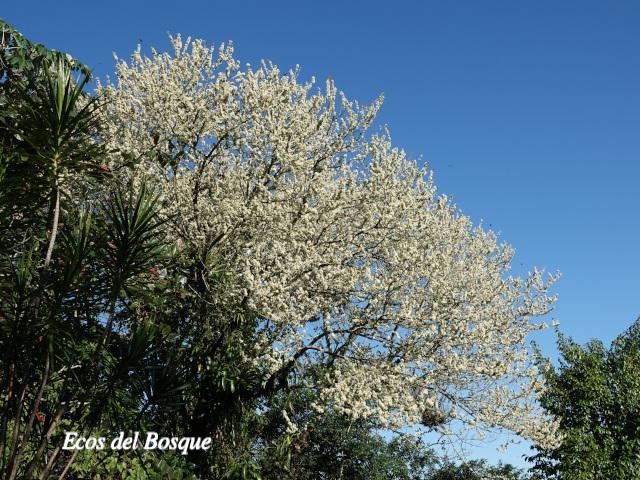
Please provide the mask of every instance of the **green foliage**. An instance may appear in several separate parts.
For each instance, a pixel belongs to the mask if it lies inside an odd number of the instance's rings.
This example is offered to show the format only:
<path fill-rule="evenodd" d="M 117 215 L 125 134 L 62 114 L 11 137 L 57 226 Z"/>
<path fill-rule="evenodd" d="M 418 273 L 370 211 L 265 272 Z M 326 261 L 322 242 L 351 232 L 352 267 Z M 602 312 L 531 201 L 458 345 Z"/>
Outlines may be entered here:
<path fill-rule="evenodd" d="M 353 421 L 330 409 L 320 414 L 310 408 L 314 395 L 310 390 L 298 390 L 280 394 L 275 397 L 261 425 L 256 455 L 264 479 L 318 480 L 322 479 L 383 480 L 525 480 L 525 474 L 510 465 L 491 466 L 484 461 L 475 461 L 456 463 L 440 458 L 418 438 L 410 435 L 386 435 L 372 423 L 364 420 Z M 282 418 L 283 409 L 292 421 L 300 425 L 300 430 L 294 433 L 288 433 Z M 286 445 L 288 457 L 277 451 L 280 445 Z"/>
<path fill-rule="evenodd" d="M 485 460 L 474 460 L 457 464 L 446 460 L 429 478 L 431 480 L 525 480 L 529 477 L 520 470 L 509 464 L 504 464 L 500 463 L 496 466 L 489 465 Z"/>
<path fill-rule="evenodd" d="M 561 359 L 559 368 L 555 369 L 548 361 L 543 363 L 549 388 L 542 399 L 543 406 L 551 413 L 561 418 L 561 432 L 564 436 L 563 446 L 555 450 L 538 449 L 537 455 L 533 456 L 536 471 L 546 478 L 589 480 L 596 479 L 631 479 L 640 478 L 640 378 L 640 321 L 636 323 L 621 335 L 607 349 L 600 341 L 594 340 L 582 347 L 569 338 L 560 336 L 558 342 Z"/>
<path fill-rule="evenodd" d="M 143 182 L 137 192 L 133 188 L 125 192 L 117 190 L 111 198 L 103 206 L 106 216 L 105 222 L 101 226 L 104 231 L 107 246 L 105 264 L 113 283 L 126 290 L 129 282 L 134 281 L 142 274 L 147 272 L 157 261 L 162 259 L 164 243 L 158 228 L 165 222 L 159 218 L 157 204 L 157 197 Z"/>
<path fill-rule="evenodd" d="M 166 344 L 176 345 L 169 329 L 135 313 L 156 289 L 156 276 L 149 270 L 169 260 L 159 231 L 160 221 L 156 196 L 142 183 L 123 192 L 107 174 L 109 169 L 101 164 L 101 147 L 96 143 L 98 128 L 95 115 L 100 105 L 82 91 L 89 79 L 87 71 L 67 56 L 33 45 L 3 22 L 0 95 L 4 108 L 0 110 L 0 285 L 0 387 L 0 471 L 5 479 L 46 477 L 66 469 L 73 473 L 75 457 L 59 448 L 64 429 L 86 434 L 116 428 L 145 427 L 149 421 L 142 413 L 174 402 L 184 387 L 170 358 L 163 358 Z"/>
<path fill-rule="evenodd" d="M 12 214 L 29 214 L 24 207 L 43 207 L 61 189 L 68 194 L 69 182 L 79 174 L 83 175 L 82 182 L 92 176 L 100 177 L 104 173 L 99 162 L 101 150 L 93 139 L 97 128 L 96 121 L 97 100 L 86 95 L 83 90 L 90 78 L 88 70 L 69 56 L 30 43 L 5 23 L 0 21 L 4 41 L 0 50 L 0 138 L 2 142 L 0 157 L 4 167 L 3 184 L 5 195 L 10 196 L 14 207 Z M 79 78 L 73 79 L 75 71 Z"/>
<path fill-rule="evenodd" d="M 160 455 L 151 451 L 140 454 L 132 452 L 112 452 L 108 451 L 94 452 L 84 451 L 77 459 L 74 465 L 74 474 L 79 478 L 89 478 L 97 480 L 105 480 L 115 478 L 123 480 L 198 480 L 190 471 L 184 459 L 178 454 L 167 453 Z"/>
<path fill-rule="evenodd" d="M 19 82 L 26 83 L 32 80 L 32 74 L 46 62 L 51 64 L 61 60 L 66 60 L 74 70 L 81 71 L 88 76 L 89 70 L 85 66 L 65 53 L 49 49 L 42 45 L 32 43 L 5 21 L 0 18 L 0 83 L 7 84 Z"/>

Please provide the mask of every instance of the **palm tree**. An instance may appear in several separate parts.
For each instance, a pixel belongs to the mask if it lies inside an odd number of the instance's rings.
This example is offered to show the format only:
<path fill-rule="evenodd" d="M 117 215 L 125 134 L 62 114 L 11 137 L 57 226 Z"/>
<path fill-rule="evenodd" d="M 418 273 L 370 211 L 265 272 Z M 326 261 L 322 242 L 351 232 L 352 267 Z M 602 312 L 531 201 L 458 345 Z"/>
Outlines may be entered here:
<path fill-rule="evenodd" d="M 38 55 L 39 49 L 23 41 L 11 44 L 16 51 L 12 54 L 31 60 L 18 76 L 14 70 L 5 71 L 1 98 L 6 107 L 0 116 L 0 179 L 2 195 L 0 199 L 2 256 L 0 260 L 0 286 L 5 294 L 0 304 L 0 332 L 2 352 L 3 418 L 0 431 L 0 468 L 5 469 L 5 479 L 16 478 L 31 435 L 43 418 L 39 410 L 50 379 L 50 370 L 53 362 L 49 321 L 55 316 L 51 309 L 50 269 L 59 229 L 63 204 L 68 188 L 72 188 L 71 180 L 80 176 L 89 178 L 100 174 L 100 147 L 95 143 L 97 100 L 87 96 L 83 90 L 90 78 L 88 72 L 80 72 L 77 79 L 73 78 L 75 64 L 63 55 Z M 43 453 L 37 449 L 32 458 L 33 463 Z M 3 26 L 3 46 L 6 50 L 6 31 Z"/>

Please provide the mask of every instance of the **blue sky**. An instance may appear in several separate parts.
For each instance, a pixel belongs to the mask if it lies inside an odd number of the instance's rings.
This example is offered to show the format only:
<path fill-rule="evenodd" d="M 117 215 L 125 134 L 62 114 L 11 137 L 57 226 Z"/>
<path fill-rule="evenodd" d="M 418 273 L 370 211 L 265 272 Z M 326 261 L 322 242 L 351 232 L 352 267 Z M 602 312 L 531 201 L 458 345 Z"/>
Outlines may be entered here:
<path fill-rule="evenodd" d="M 637 248 L 640 231 L 640 157 L 640 2 L 534 1 L 367 2 L 254 1 L 223 2 L 112 1 L 108 2 L 7 2 L 0 15 L 34 41 L 71 53 L 103 76 L 113 71 L 113 52 L 126 59 L 140 41 L 144 47 L 167 48 L 167 32 L 201 37 L 214 44 L 233 39 L 238 60 L 254 64 L 264 57 L 286 69 L 300 63 L 304 76 L 331 77 L 349 97 L 367 102 L 383 91 L 386 98 L 379 119 L 389 126 L 395 143 L 430 164 L 440 191 L 451 195 L 465 213 L 495 230 L 517 250 L 514 269 L 517 274 L 536 266 L 564 273 L 554 290 L 560 297 L 553 317 L 561 322 L 560 330 L 581 342 L 596 336 L 608 342 L 630 325 L 640 313 L 640 257 Z M 520 448 L 501 455 L 489 448 L 476 454 L 519 463 Z M 554 335 L 548 331 L 537 338 L 546 354 L 555 356 Z"/>

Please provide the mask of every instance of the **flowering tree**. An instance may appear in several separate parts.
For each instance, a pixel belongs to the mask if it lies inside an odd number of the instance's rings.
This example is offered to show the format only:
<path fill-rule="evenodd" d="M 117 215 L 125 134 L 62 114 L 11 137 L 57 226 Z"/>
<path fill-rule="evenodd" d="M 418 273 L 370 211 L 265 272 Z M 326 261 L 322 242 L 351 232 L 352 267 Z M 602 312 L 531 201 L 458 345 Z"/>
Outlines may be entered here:
<path fill-rule="evenodd" d="M 173 54 L 154 52 L 148 58 L 138 49 L 128 62 L 118 61 L 115 79 L 97 88 L 107 107 L 101 110 L 102 140 L 110 153 L 109 168 L 127 180 L 152 182 L 159 193 L 166 228 L 178 250 L 196 252 L 202 267 L 202 281 L 206 287 L 207 272 L 223 259 L 233 293 L 255 317 L 253 334 L 242 348 L 243 359 L 261 372 L 260 392 L 265 395 L 295 382 L 318 391 L 317 411 L 329 406 L 354 418 L 374 419 L 380 426 L 393 429 L 420 424 L 444 434 L 505 430 L 542 444 L 555 444 L 555 423 L 539 412 L 535 399 L 544 385 L 526 347 L 528 334 L 546 326 L 533 320 L 551 309 L 554 299 L 547 292 L 555 277 L 536 270 L 525 278 L 508 276 L 513 249 L 498 242 L 495 234 L 471 223 L 444 195 L 438 195 L 429 172 L 392 145 L 388 132 L 368 133 L 383 99 L 364 106 L 345 98 L 329 80 L 323 91 L 299 79 L 299 69 L 284 73 L 271 63 L 241 70 L 229 44 L 214 51 L 202 42 L 172 38 Z M 313 370 L 315 375 L 298 375 Z"/>

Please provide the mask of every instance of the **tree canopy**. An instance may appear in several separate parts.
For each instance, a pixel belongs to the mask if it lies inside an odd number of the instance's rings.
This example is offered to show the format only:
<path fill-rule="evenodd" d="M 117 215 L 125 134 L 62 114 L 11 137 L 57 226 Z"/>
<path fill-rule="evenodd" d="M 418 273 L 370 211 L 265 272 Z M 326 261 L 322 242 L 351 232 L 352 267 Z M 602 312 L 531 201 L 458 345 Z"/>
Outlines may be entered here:
<path fill-rule="evenodd" d="M 508 274 L 514 251 L 489 230 L 473 224 L 447 197 L 438 194 L 429 171 L 392 144 L 388 130 L 370 131 L 382 99 L 365 106 L 347 99 L 330 80 L 321 91 L 296 70 L 284 73 L 271 63 L 241 69 L 229 44 L 213 50 L 202 41 L 173 37 L 171 53 L 135 51 L 129 62 L 117 61 L 115 78 L 88 92 L 89 71 L 71 57 L 33 44 L 3 22 L 0 81 L 0 355 L 0 470 L 6 479 L 86 478 L 96 474 L 126 478 L 282 478 L 324 469 L 325 478 L 406 478 L 410 471 L 434 474 L 431 452 L 398 431 L 437 432 L 446 439 L 499 431 L 530 439 L 547 448 L 557 447 L 556 421 L 536 404 L 545 383 L 527 346 L 530 333 L 546 326 L 537 319 L 552 308 L 555 297 L 547 292 L 556 277 L 537 270 L 522 279 Z M 164 435 L 213 437 L 211 451 L 190 451 L 187 456 L 133 451 L 70 451 L 62 448 L 67 430 L 86 436 L 152 430 Z M 501 472 L 481 463 L 440 470 Z"/>
<path fill-rule="evenodd" d="M 631 479 L 640 478 L 639 464 L 640 460 L 640 321 L 636 321 L 629 329 L 615 339 L 609 348 L 600 341 L 595 339 L 582 346 L 568 337 L 560 336 L 558 346 L 561 355 L 559 367 L 555 369 L 549 361 L 544 361 L 548 388 L 541 400 L 543 406 L 552 414 L 560 418 L 559 431 L 563 438 L 562 446 L 554 449 L 539 448 L 538 454 L 532 457 L 536 465 L 535 470 L 542 473 L 547 478 L 592 480 L 599 479 Z"/>
<path fill-rule="evenodd" d="M 430 174 L 393 145 L 386 129 L 374 135 L 369 132 L 382 98 L 365 107 L 345 97 L 330 80 L 321 91 L 313 81 L 301 81 L 298 69 L 284 73 L 272 63 L 241 70 L 229 44 L 215 49 L 179 36 L 172 38 L 173 53 L 154 52 L 147 58 L 139 48 L 128 62 L 118 61 L 115 79 L 97 90 L 107 104 L 101 113 L 102 138 L 110 153 L 108 166 L 116 172 L 133 160 L 137 166 L 121 179 L 148 175 L 161 196 L 162 213 L 179 248 L 197 251 L 206 271 L 211 258 L 224 258 L 224 270 L 234 275 L 230 288 L 255 315 L 255 340 L 245 352 L 260 369 L 265 390 L 272 389 L 296 379 L 319 391 L 318 410 L 327 405 L 355 418 L 376 418 L 381 426 L 393 428 L 419 424 L 451 433 L 454 425 L 481 433 L 498 427 L 542 443 L 553 442 L 554 423 L 537 409 L 536 393 L 543 385 L 526 346 L 529 333 L 545 326 L 533 320 L 549 311 L 555 299 L 546 293 L 554 278 L 536 270 L 524 279 L 507 275 L 514 251 L 491 232 L 475 225 L 443 195 L 438 195 Z M 301 373 L 314 366 L 326 365 L 323 375 L 309 378 Z"/>

